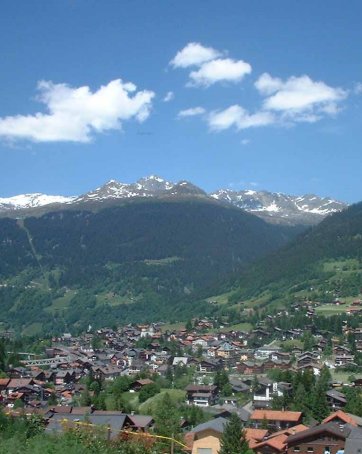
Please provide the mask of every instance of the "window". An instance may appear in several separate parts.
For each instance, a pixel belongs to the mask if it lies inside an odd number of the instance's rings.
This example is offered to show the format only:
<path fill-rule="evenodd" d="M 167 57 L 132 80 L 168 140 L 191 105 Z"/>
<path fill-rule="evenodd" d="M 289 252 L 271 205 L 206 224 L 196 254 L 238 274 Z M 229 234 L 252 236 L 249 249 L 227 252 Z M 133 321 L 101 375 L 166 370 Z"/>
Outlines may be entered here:
<path fill-rule="evenodd" d="M 326 446 L 324 450 L 324 454 L 331 454 L 331 451 L 329 446 Z"/>
<path fill-rule="evenodd" d="M 295 447 L 294 448 L 294 452 L 299 453 L 300 452 L 300 448 L 301 447 L 297 446 Z"/>
<path fill-rule="evenodd" d="M 312 447 L 308 447 L 307 450 L 308 453 L 314 453 L 314 448 Z"/>

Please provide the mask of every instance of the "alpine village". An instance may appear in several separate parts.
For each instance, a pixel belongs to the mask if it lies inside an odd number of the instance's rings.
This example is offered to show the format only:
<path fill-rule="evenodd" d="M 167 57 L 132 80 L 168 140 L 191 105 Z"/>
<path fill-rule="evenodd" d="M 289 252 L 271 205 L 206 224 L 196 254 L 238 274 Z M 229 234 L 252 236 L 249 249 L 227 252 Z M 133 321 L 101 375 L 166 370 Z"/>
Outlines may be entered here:
<path fill-rule="evenodd" d="M 152 175 L 129 186 L 113 181 L 83 196 L 56 203 L 34 203 L 34 196 L 26 196 L 20 207 L 10 199 L 1 205 L 0 232 L 1 273 L 0 296 L 2 308 L 0 355 L 1 429 L 5 434 L 1 441 L 1 452 L 22 452 L 22 445 L 43 446 L 39 452 L 52 452 L 54 442 L 70 452 L 228 454 L 323 454 L 358 453 L 362 445 L 362 204 L 347 206 L 336 201 L 309 197 L 301 198 L 249 191 L 238 194 L 222 190 L 210 195 L 188 182 L 171 183 Z"/>

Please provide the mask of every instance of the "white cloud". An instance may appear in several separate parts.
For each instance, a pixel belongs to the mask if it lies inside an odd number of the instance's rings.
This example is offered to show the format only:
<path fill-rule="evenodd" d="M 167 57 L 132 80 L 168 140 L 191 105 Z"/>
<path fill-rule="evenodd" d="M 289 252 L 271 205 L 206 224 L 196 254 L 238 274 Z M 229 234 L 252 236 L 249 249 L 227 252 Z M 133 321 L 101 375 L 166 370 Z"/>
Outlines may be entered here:
<path fill-rule="evenodd" d="M 241 142 L 242 145 L 245 146 L 251 143 L 251 140 L 249 139 L 242 139 Z"/>
<path fill-rule="evenodd" d="M 242 80 L 244 76 L 251 73 L 252 69 L 250 64 L 242 60 L 236 60 L 229 58 L 221 58 L 225 53 L 209 47 L 205 47 L 198 43 L 189 43 L 186 47 L 179 51 L 170 63 L 175 68 L 187 68 L 191 66 L 199 67 L 189 74 L 190 80 L 187 86 L 202 86 L 207 87 L 218 82 L 238 82 Z"/>
<path fill-rule="evenodd" d="M 253 127 L 257 127 L 269 125 L 275 123 L 275 117 L 271 112 L 261 111 L 251 114 L 241 106 L 237 105 L 233 105 L 226 109 L 221 111 L 215 111 L 210 113 L 207 120 L 211 130 L 216 131 L 221 131 L 231 127 L 235 127 L 239 130 L 245 129 Z"/>
<path fill-rule="evenodd" d="M 203 86 L 207 87 L 217 82 L 225 81 L 226 82 L 238 82 L 242 80 L 246 74 L 250 74 L 252 69 L 250 64 L 241 60 L 235 60 L 227 58 L 225 59 L 218 59 L 205 63 L 197 70 L 190 73 L 190 81 L 189 85 L 196 86 Z"/>
<path fill-rule="evenodd" d="M 347 97 L 347 91 L 337 87 L 331 87 L 321 81 L 313 81 L 309 76 L 305 75 L 298 77 L 293 76 L 284 81 L 278 78 L 274 78 L 267 73 L 265 73 L 256 81 L 255 86 L 260 93 L 266 97 L 263 103 L 263 110 L 280 112 L 283 120 L 315 122 L 325 115 L 334 115 L 340 110 L 339 103 Z"/>
<path fill-rule="evenodd" d="M 195 65 L 198 66 L 204 63 L 214 59 L 220 56 L 221 54 L 220 52 L 210 47 L 205 47 L 199 43 L 191 42 L 186 45 L 181 51 L 179 51 L 170 63 L 174 68 L 184 68 Z"/>
<path fill-rule="evenodd" d="M 358 95 L 361 94 L 362 94 L 362 83 L 360 82 L 359 82 L 354 85 L 354 93 Z"/>
<path fill-rule="evenodd" d="M 151 91 L 137 91 L 137 87 L 132 83 L 125 83 L 120 79 L 116 79 L 92 93 L 88 86 L 73 88 L 66 84 L 56 84 L 46 81 L 42 81 L 37 84 L 39 93 L 37 100 L 46 106 L 48 113 L 39 112 L 32 115 L 19 115 L 0 118 L 0 137 L 11 139 L 25 139 L 37 142 L 71 141 L 76 142 L 89 142 L 94 134 L 114 129 L 118 130 L 122 129 L 122 122 L 133 118 L 140 122 L 146 120 L 150 113 L 152 100 L 155 94 Z"/>
<path fill-rule="evenodd" d="M 164 102 L 168 102 L 172 101 L 175 97 L 174 93 L 172 91 L 168 91 L 170 92 L 167 92 L 163 99 Z"/>
<path fill-rule="evenodd" d="M 191 108 L 183 110 L 182 110 L 178 113 L 178 117 L 182 118 L 187 117 L 189 117 L 202 115 L 207 111 L 202 107 L 193 107 L 195 108 Z"/>

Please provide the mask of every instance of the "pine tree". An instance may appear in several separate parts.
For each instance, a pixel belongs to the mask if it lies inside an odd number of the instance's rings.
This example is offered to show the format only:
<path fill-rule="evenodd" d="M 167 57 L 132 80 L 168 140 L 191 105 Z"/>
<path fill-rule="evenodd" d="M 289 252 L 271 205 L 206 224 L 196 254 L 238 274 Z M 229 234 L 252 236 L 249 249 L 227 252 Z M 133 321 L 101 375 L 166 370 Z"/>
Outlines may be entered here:
<path fill-rule="evenodd" d="M 220 442 L 221 446 L 219 454 L 248 454 L 253 452 L 249 448 L 248 444 L 245 437 L 240 419 L 236 413 L 233 413 L 229 421 L 226 425 Z"/>
<path fill-rule="evenodd" d="M 157 431 L 160 435 L 170 437 L 174 437 L 180 430 L 180 416 L 169 394 L 165 393 L 161 400 L 157 404 L 155 411 L 155 420 Z"/>

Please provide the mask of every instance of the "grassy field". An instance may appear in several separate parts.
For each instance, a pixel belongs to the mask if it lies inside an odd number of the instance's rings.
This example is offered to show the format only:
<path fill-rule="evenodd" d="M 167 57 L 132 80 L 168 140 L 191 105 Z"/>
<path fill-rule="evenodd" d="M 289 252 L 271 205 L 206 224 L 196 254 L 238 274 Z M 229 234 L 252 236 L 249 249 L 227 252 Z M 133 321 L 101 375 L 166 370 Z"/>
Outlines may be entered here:
<path fill-rule="evenodd" d="M 22 331 L 22 335 L 25 336 L 33 336 L 38 334 L 41 333 L 42 329 L 42 325 L 40 322 L 36 322 L 29 325 Z"/>
<path fill-rule="evenodd" d="M 54 300 L 53 300 L 52 304 L 44 309 L 47 312 L 54 313 L 67 309 L 69 305 L 71 299 L 75 296 L 76 292 L 76 290 L 68 290 L 63 296 Z"/>
<path fill-rule="evenodd" d="M 181 402 L 185 400 L 185 391 L 178 389 L 169 389 L 163 388 L 161 392 L 151 398 L 147 400 L 139 406 L 139 412 L 142 414 L 152 414 L 157 403 L 161 400 L 165 393 L 169 394 L 173 402 Z"/>
<path fill-rule="evenodd" d="M 228 292 L 223 294 L 210 297 L 205 300 L 210 303 L 212 302 L 221 305 L 228 303 L 228 299 L 232 292 Z"/>
<path fill-rule="evenodd" d="M 349 377 L 353 376 L 356 378 L 362 378 L 362 374 L 358 374 L 358 373 L 355 374 L 351 372 L 339 371 L 334 369 L 330 369 L 331 374 L 334 381 L 336 381 L 346 384 L 344 383 L 349 383 Z"/>
<path fill-rule="evenodd" d="M 323 270 L 326 272 L 335 272 L 336 274 L 343 273 L 348 273 L 353 272 L 360 269 L 360 265 L 357 259 L 347 259 L 345 260 L 334 260 L 328 261 L 323 263 Z"/>
<path fill-rule="evenodd" d="M 221 332 L 238 331 L 245 331 L 247 332 L 251 330 L 252 329 L 252 325 L 249 323 L 237 323 L 239 324 L 223 326 L 222 328 L 214 328 L 207 331 L 207 333 L 214 334 L 212 333 Z"/>
<path fill-rule="evenodd" d="M 319 315 L 329 316 L 334 315 L 341 314 L 345 313 L 349 306 L 350 305 L 342 305 L 338 306 L 333 304 L 324 304 L 322 305 L 317 307 L 315 312 Z"/>
<path fill-rule="evenodd" d="M 174 323 L 166 323 L 160 327 L 161 332 L 178 330 L 186 328 L 185 327 L 185 322 L 178 322 Z"/>

